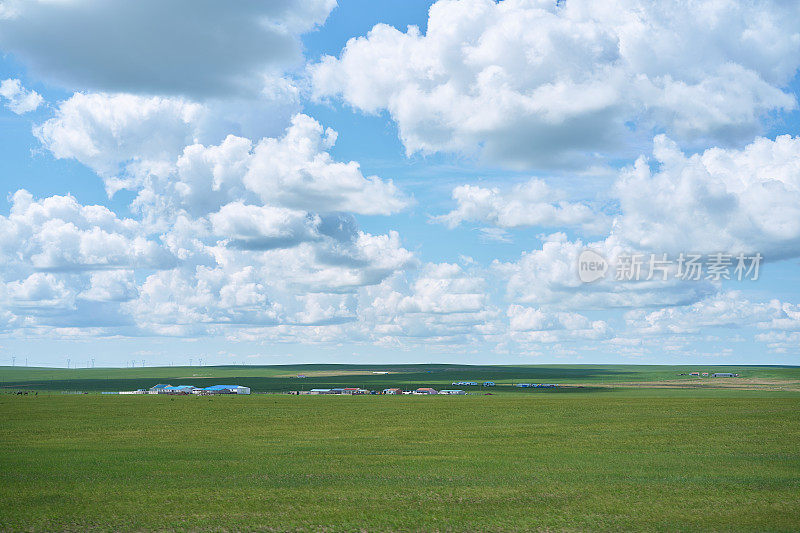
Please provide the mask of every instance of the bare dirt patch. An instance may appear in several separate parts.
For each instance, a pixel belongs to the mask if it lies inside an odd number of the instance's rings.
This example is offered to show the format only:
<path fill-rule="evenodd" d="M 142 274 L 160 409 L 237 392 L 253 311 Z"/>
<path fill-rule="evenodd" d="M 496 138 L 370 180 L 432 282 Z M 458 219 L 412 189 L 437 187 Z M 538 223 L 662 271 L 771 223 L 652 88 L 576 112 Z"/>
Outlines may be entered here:
<path fill-rule="evenodd" d="M 363 375 L 381 375 L 396 374 L 400 372 L 386 372 L 386 374 L 374 374 L 373 371 L 367 370 L 321 370 L 319 371 L 295 372 L 275 375 L 278 378 L 286 378 L 295 377 L 299 375 L 303 375 L 307 377 L 323 377 L 340 376 Z"/>
<path fill-rule="evenodd" d="M 695 380 L 672 380 L 605 383 L 589 383 L 577 384 L 583 386 L 596 386 L 608 388 L 657 388 L 680 389 L 696 389 L 700 388 L 717 389 L 752 390 L 800 391 L 800 380 L 790 380 L 747 378 L 704 378 Z"/>

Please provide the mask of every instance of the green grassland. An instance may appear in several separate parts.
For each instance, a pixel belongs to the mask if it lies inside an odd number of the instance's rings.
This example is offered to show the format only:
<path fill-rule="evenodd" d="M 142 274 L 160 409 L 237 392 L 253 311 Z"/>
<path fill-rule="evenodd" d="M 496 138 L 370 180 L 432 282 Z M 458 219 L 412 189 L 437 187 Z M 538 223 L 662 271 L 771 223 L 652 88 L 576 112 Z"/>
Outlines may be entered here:
<path fill-rule="evenodd" d="M 788 389 L 658 388 L 658 383 L 683 379 L 675 375 L 696 367 L 465 367 L 426 365 L 388 368 L 390 376 L 351 374 L 369 367 L 232 367 L 58 370 L 3 368 L 0 402 L 0 531 L 268 530 L 273 531 L 515 531 L 523 530 L 800 531 L 800 393 Z M 212 382 L 254 383 L 268 390 L 298 389 L 297 383 L 351 384 L 378 388 L 388 382 L 407 388 L 467 379 L 585 384 L 549 394 L 502 387 L 493 396 L 296 396 L 273 394 L 242 396 L 138 396 L 58 394 L 58 390 L 113 390 L 118 383 L 130 389 L 162 382 L 179 383 L 187 373 L 209 373 Z M 790 383 L 798 378 L 796 367 L 738 367 L 743 379 Z M 302 379 L 287 377 L 303 372 L 328 374 Z M 653 383 L 653 387 L 616 387 L 627 383 Z M 22 389 L 41 391 L 35 395 L 10 394 Z"/>
<path fill-rule="evenodd" d="M 718 378 L 700 378 L 679 375 L 693 371 L 732 372 L 742 375 L 733 384 L 753 383 L 754 388 L 786 388 L 800 391 L 800 367 L 772 366 L 701 366 L 588 365 L 470 366 L 466 365 L 295 365 L 291 366 L 241 366 L 113 368 L 66 369 L 48 368 L 0 367 L 0 390 L 81 391 L 90 392 L 128 390 L 151 387 L 157 383 L 202 386 L 231 382 L 249 387 L 255 392 L 279 392 L 317 388 L 355 386 L 373 390 L 394 387 L 408 389 L 424 386 L 439 388 L 452 388 L 452 381 L 493 381 L 498 384 L 491 392 L 521 391 L 512 384 L 524 382 L 582 385 L 588 388 L 620 386 L 626 384 L 653 386 L 659 384 L 671 387 L 732 384 Z M 389 371 L 389 375 L 376 375 L 372 371 Z M 461 387 L 475 391 L 482 387 Z M 297 378 L 297 374 L 306 374 L 307 378 Z"/>
<path fill-rule="evenodd" d="M 265 395 L 214 398 L 150 396 L 0 395 L 0 530 L 331 530 L 707 530 L 796 531 L 800 526 L 800 401 L 797 397 L 693 398 L 648 397 L 640 392 L 639 397 L 571 394 L 531 396 L 511 395 L 452 397 L 328 397 Z"/>

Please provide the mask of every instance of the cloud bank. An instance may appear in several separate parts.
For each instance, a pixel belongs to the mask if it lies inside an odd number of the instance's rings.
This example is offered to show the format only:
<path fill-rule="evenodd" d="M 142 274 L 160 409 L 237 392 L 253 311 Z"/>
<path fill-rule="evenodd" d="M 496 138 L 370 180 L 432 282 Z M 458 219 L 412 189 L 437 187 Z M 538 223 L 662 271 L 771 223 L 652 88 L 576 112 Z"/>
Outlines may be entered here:
<path fill-rule="evenodd" d="M 578 0 L 564 2 L 525 0 L 441 0 L 431 6 L 425 34 L 412 25 L 406 32 L 379 23 L 365 36 L 351 39 L 338 57 L 328 56 L 309 68 L 317 98 L 335 97 L 368 114 L 386 110 L 398 125 L 400 137 L 408 153 L 448 151 L 474 152 L 480 148 L 484 157 L 506 165 L 577 166 L 592 160 L 597 153 L 629 153 L 628 146 L 661 130 L 685 144 L 742 142 L 761 130 L 761 119 L 767 112 L 796 108 L 796 97 L 785 89 L 800 64 L 800 7 L 786 2 L 739 3 L 708 1 L 685 4 L 619 0 L 602 3 Z"/>

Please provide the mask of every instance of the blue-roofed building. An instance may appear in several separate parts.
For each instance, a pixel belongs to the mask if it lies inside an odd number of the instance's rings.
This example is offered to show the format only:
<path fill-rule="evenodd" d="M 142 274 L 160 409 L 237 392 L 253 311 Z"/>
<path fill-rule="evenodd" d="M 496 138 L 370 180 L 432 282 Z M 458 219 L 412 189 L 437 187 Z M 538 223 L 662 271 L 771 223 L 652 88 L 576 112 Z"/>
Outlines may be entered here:
<path fill-rule="evenodd" d="M 147 391 L 151 394 L 190 394 L 197 390 L 195 386 L 187 385 L 174 386 L 167 384 L 159 384 L 151 388 Z"/>
<path fill-rule="evenodd" d="M 250 394 L 251 392 L 250 388 L 242 386 L 236 385 L 215 385 L 202 389 L 202 394 Z"/>
<path fill-rule="evenodd" d="M 188 385 L 182 385 L 180 386 L 168 386 L 161 389 L 164 393 L 173 394 L 192 394 L 196 388 L 192 386 Z"/>

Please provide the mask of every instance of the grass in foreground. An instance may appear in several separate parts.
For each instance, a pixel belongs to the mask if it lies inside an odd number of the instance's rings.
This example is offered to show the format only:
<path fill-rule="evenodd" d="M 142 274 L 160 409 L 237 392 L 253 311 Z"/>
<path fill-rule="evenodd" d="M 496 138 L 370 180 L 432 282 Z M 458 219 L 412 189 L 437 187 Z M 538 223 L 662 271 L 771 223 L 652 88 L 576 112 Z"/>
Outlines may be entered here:
<path fill-rule="evenodd" d="M 800 527 L 800 398 L 788 396 L 697 397 L 651 397 L 628 391 L 623 395 L 607 394 L 511 395 L 460 397 L 319 397 L 262 396 L 240 397 L 0 396 L 0 530 L 357 530 L 708 530 L 797 531 Z"/>

